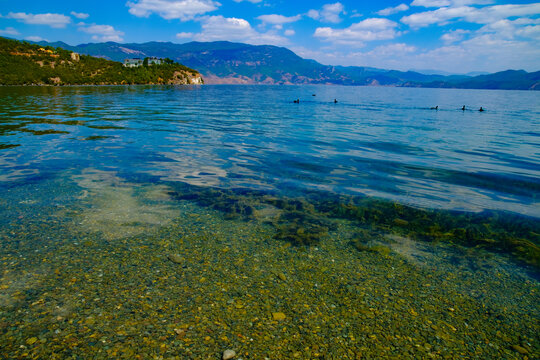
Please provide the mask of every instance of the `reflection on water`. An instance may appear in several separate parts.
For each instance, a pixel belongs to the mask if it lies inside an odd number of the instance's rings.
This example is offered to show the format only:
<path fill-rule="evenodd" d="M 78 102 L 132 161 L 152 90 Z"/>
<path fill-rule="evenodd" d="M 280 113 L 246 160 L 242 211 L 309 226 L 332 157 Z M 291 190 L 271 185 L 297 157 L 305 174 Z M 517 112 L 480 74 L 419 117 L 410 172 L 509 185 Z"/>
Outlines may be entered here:
<path fill-rule="evenodd" d="M 220 358 L 224 349 L 233 349 L 243 359 L 478 358 L 532 359 L 540 357 L 539 325 L 540 213 L 540 174 L 538 93 L 527 92 L 325 87 L 219 86 L 189 87 L 138 87 L 0 88 L 0 347 L 5 358 L 64 358 L 189 359 Z M 484 106 L 486 113 L 457 111 L 465 103 L 467 107 Z M 429 111 L 431 104 L 439 104 L 440 112 Z M 300 105 L 288 100 L 301 97 Z M 513 109 L 502 107 L 512 101 Z"/>

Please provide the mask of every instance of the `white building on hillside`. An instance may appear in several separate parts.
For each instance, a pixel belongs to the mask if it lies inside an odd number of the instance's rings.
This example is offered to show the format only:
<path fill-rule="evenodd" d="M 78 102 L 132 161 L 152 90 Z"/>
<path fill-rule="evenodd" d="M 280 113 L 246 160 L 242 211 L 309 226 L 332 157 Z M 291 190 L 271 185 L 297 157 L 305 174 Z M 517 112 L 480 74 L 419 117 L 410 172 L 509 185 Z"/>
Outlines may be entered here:
<path fill-rule="evenodd" d="M 139 58 L 136 58 L 132 59 L 125 59 L 123 65 L 125 67 L 138 67 L 143 65 L 143 60 Z"/>

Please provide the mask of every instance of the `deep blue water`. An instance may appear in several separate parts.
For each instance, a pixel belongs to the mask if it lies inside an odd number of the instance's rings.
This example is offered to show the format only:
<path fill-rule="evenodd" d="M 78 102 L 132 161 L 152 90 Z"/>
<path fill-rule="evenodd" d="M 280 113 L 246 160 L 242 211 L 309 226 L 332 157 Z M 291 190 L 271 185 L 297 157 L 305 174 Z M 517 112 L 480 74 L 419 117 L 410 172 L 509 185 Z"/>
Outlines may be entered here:
<path fill-rule="evenodd" d="M 475 211 L 487 209 L 505 210 L 540 218 L 540 92 L 331 86 L 206 86 L 196 87 L 134 86 L 130 87 L 0 87 L 0 190 L 19 184 L 52 178 L 67 170 L 91 168 L 117 172 L 127 177 L 149 176 L 156 181 L 177 181 L 197 185 L 226 188 L 252 188 L 286 194 L 315 189 L 338 194 L 359 194 L 389 199 L 420 207 Z M 439 111 L 430 110 L 438 104 Z M 482 106 L 486 112 L 476 111 Z"/>

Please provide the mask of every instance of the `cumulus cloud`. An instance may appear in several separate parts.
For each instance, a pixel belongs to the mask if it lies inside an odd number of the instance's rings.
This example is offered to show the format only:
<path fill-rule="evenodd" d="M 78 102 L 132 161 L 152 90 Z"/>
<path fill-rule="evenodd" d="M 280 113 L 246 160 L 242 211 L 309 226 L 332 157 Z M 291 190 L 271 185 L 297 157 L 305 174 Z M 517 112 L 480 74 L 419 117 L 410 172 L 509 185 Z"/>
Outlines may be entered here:
<path fill-rule="evenodd" d="M 21 12 L 15 13 L 11 12 L 4 18 L 14 19 L 18 21 L 26 24 L 39 25 L 45 25 L 49 26 L 53 28 L 63 28 L 71 22 L 71 18 L 62 14 L 49 13 L 41 14 L 33 14 Z"/>
<path fill-rule="evenodd" d="M 377 12 L 378 15 L 385 16 L 391 15 L 400 12 L 405 11 L 409 9 L 409 6 L 403 3 L 395 7 L 392 7 L 386 8 Z"/>
<path fill-rule="evenodd" d="M 111 41 L 115 42 L 119 42 L 123 41 L 123 38 L 124 32 L 117 30 L 115 30 L 113 26 L 109 25 L 91 25 L 87 26 L 79 27 L 79 30 L 92 35 L 92 40 L 97 41 L 104 42 Z"/>
<path fill-rule="evenodd" d="M 89 14 L 85 13 L 79 13 L 74 11 L 73 10 L 70 14 L 75 17 L 79 19 L 85 19 L 89 17 Z"/>
<path fill-rule="evenodd" d="M 467 6 L 451 7 L 443 7 L 436 10 L 417 13 L 402 17 L 400 21 L 414 28 L 419 28 L 428 26 L 434 24 L 445 24 L 452 20 L 460 20 L 473 23 L 482 24 L 488 24 L 503 19 L 511 17 L 521 16 L 536 15 L 540 13 L 540 3 L 533 4 L 505 5 L 488 6 L 480 8 Z"/>
<path fill-rule="evenodd" d="M 314 36 L 319 38 L 322 40 L 331 42 L 335 44 L 355 46 L 359 47 L 364 46 L 365 42 L 377 40 L 382 40 L 393 39 L 401 34 L 395 29 L 398 25 L 396 22 L 382 18 L 370 18 L 354 24 L 347 28 L 343 29 L 335 29 L 328 27 L 320 27 L 315 30 Z"/>
<path fill-rule="evenodd" d="M 457 29 L 457 30 L 450 31 L 446 33 L 441 36 L 441 40 L 448 44 L 457 42 L 462 40 L 466 34 L 470 33 L 470 31 L 461 29 Z"/>
<path fill-rule="evenodd" d="M 332 4 L 326 4 L 319 10 L 312 10 L 314 9 L 308 11 L 307 16 L 316 20 L 323 21 L 321 22 L 337 23 L 342 22 L 340 16 L 344 11 L 344 7 L 341 3 L 337 2 Z"/>
<path fill-rule="evenodd" d="M 262 15 L 257 17 L 257 20 L 258 19 L 265 23 L 277 25 L 281 25 L 283 24 L 290 23 L 298 21 L 301 17 L 300 15 L 299 15 L 288 17 L 281 15 L 273 14 L 269 14 L 271 15 Z"/>
<path fill-rule="evenodd" d="M 197 16 L 216 10 L 221 4 L 212 0 L 138 0 L 138 2 L 134 2 L 128 1 L 126 5 L 129 7 L 129 13 L 138 17 L 149 17 L 153 12 L 165 19 L 179 19 L 182 21 L 186 21 L 194 19 Z"/>
<path fill-rule="evenodd" d="M 252 44 L 264 44 L 283 45 L 288 43 L 287 39 L 272 31 L 262 33 L 255 30 L 248 21 L 238 18 L 227 18 L 220 15 L 216 16 L 208 16 L 201 19 L 201 23 L 202 31 L 194 35 L 193 38 L 198 41 L 216 41 L 223 40 L 244 42 Z"/>
<path fill-rule="evenodd" d="M 476 32 L 480 34 L 486 34 L 488 33 L 499 37 L 502 39 L 514 39 L 519 37 L 540 40 L 540 19 L 519 18 L 515 20 L 504 19 L 484 26 Z"/>
<path fill-rule="evenodd" d="M 0 29 L 0 35 L 9 35 L 13 36 L 20 35 L 20 34 L 15 28 L 11 27 L 8 27 L 4 29 Z"/>

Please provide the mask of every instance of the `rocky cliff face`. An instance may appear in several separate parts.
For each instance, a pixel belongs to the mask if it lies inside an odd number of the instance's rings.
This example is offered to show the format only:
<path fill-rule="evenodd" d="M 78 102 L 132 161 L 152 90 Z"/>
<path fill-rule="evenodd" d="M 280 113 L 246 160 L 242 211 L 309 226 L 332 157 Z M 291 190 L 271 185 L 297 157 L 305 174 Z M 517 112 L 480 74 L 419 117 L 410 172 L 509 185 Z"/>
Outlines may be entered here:
<path fill-rule="evenodd" d="M 162 82 L 158 82 L 158 84 L 163 83 L 170 85 L 200 85 L 204 84 L 204 81 L 200 74 L 192 75 L 194 74 L 182 71 L 175 71 L 170 79 L 166 81 Z"/>

